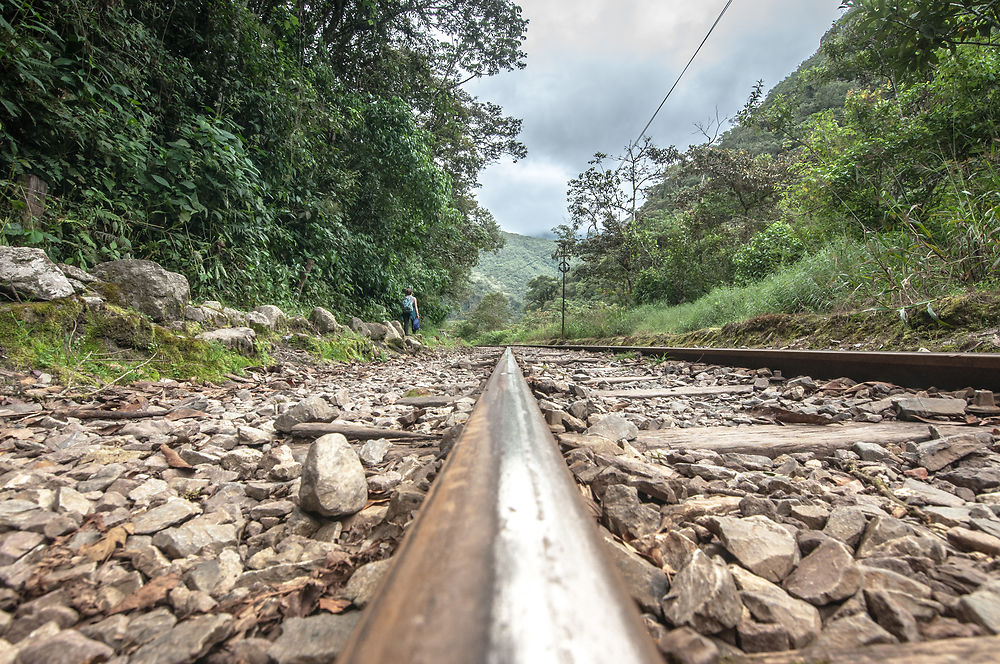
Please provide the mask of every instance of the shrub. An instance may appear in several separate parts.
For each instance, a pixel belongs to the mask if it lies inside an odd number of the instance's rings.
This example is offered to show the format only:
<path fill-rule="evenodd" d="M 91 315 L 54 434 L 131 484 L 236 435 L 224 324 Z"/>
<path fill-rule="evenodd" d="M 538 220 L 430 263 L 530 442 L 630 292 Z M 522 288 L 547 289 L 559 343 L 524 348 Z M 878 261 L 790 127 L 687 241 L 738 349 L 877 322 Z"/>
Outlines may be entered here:
<path fill-rule="evenodd" d="M 749 243 L 736 252 L 734 259 L 736 283 L 744 285 L 759 280 L 772 273 L 780 267 L 793 263 L 802 257 L 804 248 L 791 226 L 784 222 L 774 223 L 752 237 Z"/>

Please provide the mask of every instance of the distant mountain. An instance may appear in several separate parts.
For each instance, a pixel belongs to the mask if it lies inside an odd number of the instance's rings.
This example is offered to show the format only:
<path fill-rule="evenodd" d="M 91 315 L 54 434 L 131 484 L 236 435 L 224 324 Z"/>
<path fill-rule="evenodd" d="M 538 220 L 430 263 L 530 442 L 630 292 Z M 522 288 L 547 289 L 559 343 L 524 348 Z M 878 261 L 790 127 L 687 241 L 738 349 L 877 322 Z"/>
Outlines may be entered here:
<path fill-rule="evenodd" d="M 507 244 L 498 252 L 481 252 L 477 266 L 473 268 L 471 276 L 471 296 L 461 308 L 465 312 L 476 306 L 484 295 L 491 292 L 502 292 L 507 296 L 515 312 L 521 312 L 528 281 L 541 274 L 558 277 L 557 262 L 551 258 L 556 249 L 555 240 L 525 236 L 513 233 L 503 232 Z"/>

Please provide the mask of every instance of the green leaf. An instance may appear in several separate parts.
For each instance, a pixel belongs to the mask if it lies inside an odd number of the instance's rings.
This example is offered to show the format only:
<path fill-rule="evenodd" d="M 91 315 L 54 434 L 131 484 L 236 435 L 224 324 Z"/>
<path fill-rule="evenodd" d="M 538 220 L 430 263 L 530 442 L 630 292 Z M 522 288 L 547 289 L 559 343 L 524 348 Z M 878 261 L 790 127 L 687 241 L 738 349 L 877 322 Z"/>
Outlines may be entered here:
<path fill-rule="evenodd" d="M 164 187 L 169 187 L 170 185 L 168 181 L 162 177 L 156 174 L 152 174 L 151 177 L 157 183 Z"/>

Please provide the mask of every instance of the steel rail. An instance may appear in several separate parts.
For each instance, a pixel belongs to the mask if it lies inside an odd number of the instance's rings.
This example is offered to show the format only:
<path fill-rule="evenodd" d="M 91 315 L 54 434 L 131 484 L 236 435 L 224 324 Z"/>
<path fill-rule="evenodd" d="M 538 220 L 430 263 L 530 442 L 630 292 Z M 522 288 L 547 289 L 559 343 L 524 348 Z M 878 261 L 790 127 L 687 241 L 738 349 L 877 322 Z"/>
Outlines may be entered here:
<path fill-rule="evenodd" d="M 621 663 L 662 661 L 618 575 L 608 561 L 591 516 L 586 511 L 574 483 L 509 347 L 503 354 L 484 391 L 380 585 L 377 597 L 366 609 L 337 662 L 354 664 L 419 663 Z"/>
<path fill-rule="evenodd" d="M 663 356 L 669 359 L 751 368 L 768 368 L 781 370 L 785 375 L 810 375 L 815 378 L 829 378 L 848 377 L 858 381 L 881 380 L 907 387 L 923 388 L 934 387 L 951 390 L 968 387 L 1000 391 L 1000 353 L 951 353 L 842 351 L 712 348 L 647 347 L 639 346 L 600 346 L 567 344 L 549 345 L 525 345 L 520 347 L 622 353 L 632 352 L 647 355 Z"/>

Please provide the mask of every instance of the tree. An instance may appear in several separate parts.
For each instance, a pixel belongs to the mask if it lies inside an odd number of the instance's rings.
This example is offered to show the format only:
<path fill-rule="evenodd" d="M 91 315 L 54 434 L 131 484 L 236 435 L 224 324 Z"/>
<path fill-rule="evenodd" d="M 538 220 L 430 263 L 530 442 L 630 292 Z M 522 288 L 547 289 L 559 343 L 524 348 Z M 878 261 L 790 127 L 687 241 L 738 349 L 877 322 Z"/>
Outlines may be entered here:
<path fill-rule="evenodd" d="M 502 329 L 510 322 L 510 308 L 509 303 L 505 295 L 499 292 L 492 292 L 485 295 L 473 312 L 458 327 L 458 334 L 463 337 L 470 338 L 477 336 L 483 333 Z"/>
<path fill-rule="evenodd" d="M 166 7 L 152 0 L 72 4 L 57 0 L 8 0 L 0 17 L 0 219 L 4 242 L 44 247 L 54 258 L 86 267 L 100 261 L 126 257 L 150 258 L 187 275 L 196 297 L 213 296 L 234 303 L 294 300 L 307 264 L 311 267 L 300 297 L 346 313 L 381 315 L 394 308 L 401 286 L 412 285 L 422 294 L 422 311 L 430 320 L 444 315 L 442 297 L 456 289 L 481 250 L 500 245 L 497 223 L 475 200 L 476 177 L 483 166 L 505 154 L 523 156 L 518 120 L 462 91 L 462 81 L 523 65 L 524 19 L 510 0 L 248 0 L 177 0 Z M 48 183 L 49 203 L 36 229 L 21 227 L 16 180 L 33 174 Z"/>
<path fill-rule="evenodd" d="M 824 47 L 842 66 L 880 74 L 892 78 L 914 79 L 924 77 L 929 69 L 939 63 L 941 48 L 954 53 L 962 46 L 979 46 L 1000 47 L 996 34 L 1000 27 L 1000 2 L 993 0 L 845 0 L 840 7 L 852 10 L 834 33 L 834 38 L 826 41 Z"/>
<path fill-rule="evenodd" d="M 525 310 L 540 309 L 544 307 L 546 303 L 556 298 L 559 292 L 559 282 L 553 277 L 546 275 L 540 275 L 530 280 L 527 284 L 527 291 L 525 297 Z"/>
<path fill-rule="evenodd" d="M 640 209 L 648 190 L 662 180 L 666 167 L 680 159 L 681 155 L 674 147 L 659 148 L 647 137 L 640 145 L 628 145 L 620 157 L 612 160 L 605 154 L 597 152 L 589 163 L 590 167 L 568 183 L 568 195 L 571 224 L 557 229 L 573 255 L 581 257 L 584 263 L 580 268 L 579 276 L 596 280 L 625 300 L 631 297 L 634 280 L 643 259 L 643 239 Z"/>

